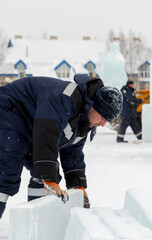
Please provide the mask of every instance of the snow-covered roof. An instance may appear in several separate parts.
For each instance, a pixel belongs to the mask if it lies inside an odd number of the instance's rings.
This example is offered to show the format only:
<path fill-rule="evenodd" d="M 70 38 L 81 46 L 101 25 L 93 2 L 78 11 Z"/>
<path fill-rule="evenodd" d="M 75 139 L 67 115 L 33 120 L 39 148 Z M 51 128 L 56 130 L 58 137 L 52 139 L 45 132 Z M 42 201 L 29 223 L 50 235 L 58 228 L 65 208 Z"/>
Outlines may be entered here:
<path fill-rule="evenodd" d="M 143 66 L 147 64 L 149 65 L 152 64 L 148 61 L 146 61 L 141 65 L 139 66 L 138 70 L 140 70 Z"/>
<path fill-rule="evenodd" d="M 87 62 L 91 61 L 96 65 L 98 65 L 99 59 L 99 53 L 105 52 L 105 44 L 103 41 L 91 40 L 56 40 L 44 39 L 40 40 L 26 39 L 12 39 L 12 45 L 14 46 L 8 48 L 6 52 L 5 62 L 5 66 L 1 67 L 0 73 L 13 73 L 17 70 L 13 67 L 17 64 L 17 62 L 21 61 L 25 64 L 27 68 L 26 72 L 35 75 L 46 75 L 51 76 L 55 74 L 55 68 L 64 60 L 72 67 L 73 67 L 76 73 L 88 73 L 84 66 Z"/>

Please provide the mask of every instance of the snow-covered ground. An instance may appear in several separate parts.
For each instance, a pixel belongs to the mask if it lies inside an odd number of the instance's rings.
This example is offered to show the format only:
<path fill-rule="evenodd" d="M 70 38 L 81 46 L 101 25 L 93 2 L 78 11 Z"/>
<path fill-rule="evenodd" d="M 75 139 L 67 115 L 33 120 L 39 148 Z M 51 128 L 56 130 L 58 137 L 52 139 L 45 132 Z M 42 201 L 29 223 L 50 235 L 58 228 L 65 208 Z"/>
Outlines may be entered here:
<path fill-rule="evenodd" d="M 123 208 L 126 190 L 133 188 L 137 188 L 145 190 L 152 194 L 152 144 L 133 144 L 132 142 L 136 139 L 129 129 L 125 139 L 130 141 L 128 144 L 122 143 L 116 143 L 116 132 L 111 130 L 106 127 L 102 128 L 100 127 L 96 136 L 94 140 L 90 143 L 88 137 L 88 141 L 84 149 L 86 162 L 87 167 L 86 172 L 88 180 L 88 187 L 87 191 L 91 202 L 91 207 L 106 207 L 110 208 L 119 209 Z M 9 218 L 9 211 L 12 206 L 17 203 L 26 202 L 27 183 L 28 185 L 29 173 L 24 169 L 22 177 L 22 183 L 20 188 L 20 192 L 15 196 L 9 199 L 8 203 L 7 208 L 1 220 L 0 229 L 0 240 L 6 240 L 8 232 L 9 224 L 8 226 Z M 64 180 L 62 180 L 61 185 L 62 188 L 65 188 Z"/>
<path fill-rule="evenodd" d="M 152 144 L 133 144 L 132 142 L 137 139 L 130 129 L 128 129 L 128 133 L 125 137 L 125 140 L 129 140 L 129 143 L 116 143 L 116 132 L 112 131 L 105 127 L 106 128 L 100 128 L 93 142 L 91 143 L 88 142 L 85 148 L 86 159 L 87 165 L 88 187 L 88 192 L 92 206 L 96 206 L 118 208 L 122 208 L 123 206 L 125 195 L 126 190 L 132 188 L 140 188 L 145 190 L 150 193 L 152 193 Z"/>

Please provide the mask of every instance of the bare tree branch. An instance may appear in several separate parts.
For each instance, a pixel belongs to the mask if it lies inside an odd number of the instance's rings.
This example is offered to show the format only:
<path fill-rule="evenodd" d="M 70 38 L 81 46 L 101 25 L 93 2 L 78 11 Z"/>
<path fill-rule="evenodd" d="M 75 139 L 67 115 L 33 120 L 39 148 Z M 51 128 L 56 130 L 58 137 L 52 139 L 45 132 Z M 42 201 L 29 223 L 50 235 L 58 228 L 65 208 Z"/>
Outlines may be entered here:
<path fill-rule="evenodd" d="M 151 59 L 152 55 L 152 48 L 148 46 L 141 34 L 140 33 L 138 37 L 136 37 L 136 34 L 130 30 L 128 35 L 124 34 L 125 33 L 121 30 L 118 37 L 120 46 L 121 53 L 122 53 L 126 61 L 126 69 L 128 73 L 136 73 L 138 68 L 143 62 L 148 61 Z M 112 29 L 110 29 L 109 32 L 107 42 L 106 40 L 107 49 L 109 49 L 109 45 L 112 41 L 113 42 L 114 37 L 114 33 Z"/>

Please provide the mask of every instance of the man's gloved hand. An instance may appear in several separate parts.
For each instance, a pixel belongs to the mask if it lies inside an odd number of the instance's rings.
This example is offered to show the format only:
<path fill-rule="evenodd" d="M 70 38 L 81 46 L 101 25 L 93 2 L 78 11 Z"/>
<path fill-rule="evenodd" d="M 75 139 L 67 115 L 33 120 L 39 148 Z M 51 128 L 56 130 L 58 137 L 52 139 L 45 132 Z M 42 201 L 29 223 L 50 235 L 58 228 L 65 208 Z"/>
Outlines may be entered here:
<path fill-rule="evenodd" d="M 69 199 L 69 197 L 66 191 L 62 191 L 59 185 L 54 182 L 44 181 L 43 180 L 44 186 L 44 187 L 48 195 L 54 194 L 55 195 L 58 197 L 61 197 L 62 200 L 65 204 Z"/>
<path fill-rule="evenodd" d="M 90 208 L 90 203 L 86 190 L 85 191 L 84 187 L 77 187 L 74 189 L 79 189 L 83 190 L 84 195 L 83 206 L 85 208 Z"/>
<path fill-rule="evenodd" d="M 138 99 L 138 104 L 144 103 L 144 99 Z"/>

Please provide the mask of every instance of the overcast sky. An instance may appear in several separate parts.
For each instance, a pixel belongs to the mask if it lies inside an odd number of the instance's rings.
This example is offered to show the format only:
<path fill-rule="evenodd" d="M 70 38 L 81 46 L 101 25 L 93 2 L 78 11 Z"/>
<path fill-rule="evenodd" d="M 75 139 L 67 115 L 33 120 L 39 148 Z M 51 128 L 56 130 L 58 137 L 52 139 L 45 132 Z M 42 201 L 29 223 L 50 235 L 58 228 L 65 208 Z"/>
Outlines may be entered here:
<path fill-rule="evenodd" d="M 12 37 L 17 34 L 21 34 L 25 37 L 30 36 L 33 38 L 40 38 L 44 32 L 49 36 L 52 35 L 57 35 L 59 39 L 81 39 L 85 35 L 89 36 L 93 39 L 106 40 L 109 29 L 113 29 L 117 36 L 121 28 L 124 32 L 128 32 L 131 29 L 136 35 L 141 34 L 144 36 L 148 43 L 152 45 L 152 30 L 151 26 L 152 20 L 152 0 L 0 0 L 0 29 L 3 29 L 6 35 Z"/>

